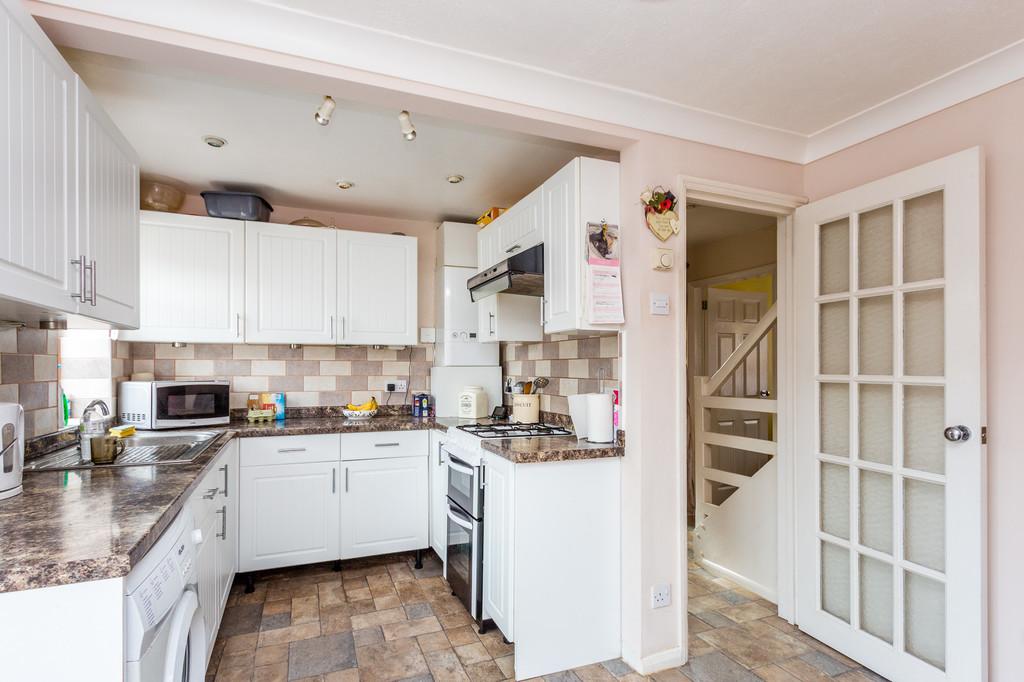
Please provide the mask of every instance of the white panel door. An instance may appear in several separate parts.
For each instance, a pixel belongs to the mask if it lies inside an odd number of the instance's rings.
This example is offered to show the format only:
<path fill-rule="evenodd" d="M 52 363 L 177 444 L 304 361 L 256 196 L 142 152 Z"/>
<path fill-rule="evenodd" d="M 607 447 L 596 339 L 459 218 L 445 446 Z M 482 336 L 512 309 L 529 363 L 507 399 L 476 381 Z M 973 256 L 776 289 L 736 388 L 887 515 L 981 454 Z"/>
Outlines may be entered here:
<path fill-rule="evenodd" d="M 499 260 L 504 259 L 538 244 L 543 241 L 542 227 L 543 187 L 539 187 L 515 204 L 511 210 L 500 217 L 496 223 L 500 225 L 499 236 Z"/>
<path fill-rule="evenodd" d="M 797 381 L 797 535 L 798 555 L 797 622 L 801 629 L 893 680 L 984 680 L 986 676 L 985 425 L 982 172 L 981 152 L 975 148 L 807 205 L 796 212 L 795 289 Z"/>
<path fill-rule="evenodd" d="M 218 605 L 222 612 L 225 607 L 238 566 L 238 549 L 239 545 L 238 530 L 239 474 L 239 444 L 236 438 L 225 445 L 215 471 L 219 490 L 215 500 L 219 505 L 214 515 L 218 524 L 216 537 L 218 544 L 217 571 Z"/>
<path fill-rule="evenodd" d="M 338 559 L 339 497 L 338 463 L 326 462 L 242 467 L 240 471 L 239 542 L 239 571 L 249 571 L 319 562 Z"/>
<path fill-rule="evenodd" d="M 73 312 L 78 306 L 72 294 L 81 295 L 81 270 L 70 262 L 78 259 L 73 208 L 74 192 L 74 74 L 20 3 L 5 1 L 0 7 L 0 33 L 6 37 L 0 46 L 0 100 L 0 291 L 5 298 L 23 301 L 54 310 Z"/>
<path fill-rule="evenodd" d="M 338 295 L 339 342 L 350 344 L 414 345 L 417 341 L 417 292 L 418 286 L 417 263 L 417 239 L 413 237 L 341 230 L 337 232 Z"/>
<path fill-rule="evenodd" d="M 140 230 L 140 329 L 121 333 L 121 339 L 137 341 L 172 342 L 242 343 L 242 319 L 245 296 L 244 257 L 245 225 L 242 221 L 147 211 L 142 211 Z"/>
<path fill-rule="evenodd" d="M 542 185 L 543 199 L 543 229 L 545 282 L 544 311 L 544 332 L 551 333 L 574 330 L 578 327 L 577 316 L 581 293 L 577 262 L 583 255 L 578 253 L 575 234 L 579 224 L 578 215 L 579 161 L 574 160 L 549 179 Z"/>
<path fill-rule="evenodd" d="M 484 533 L 482 594 L 484 617 L 492 619 L 507 639 L 514 640 L 513 603 L 515 529 L 514 464 L 497 455 L 485 453 L 484 458 L 486 493 L 484 497 Z"/>
<path fill-rule="evenodd" d="M 430 449 L 429 454 L 429 490 L 430 524 L 429 533 L 430 545 L 441 559 L 443 563 L 446 560 L 447 536 L 447 477 L 448 473 L 447 456 L 443 448 L 446 436 L 440 431 L 431 430 L 429 434 Z"/>
<path fill-rule="evenodd" d="M 249 343 L 289 343 L 332 344 L 336 342 L 337 289 L 336 284 L 337 261 L 336 230 L 320 228 L 288 226 L 265 223 L 247 222 L 245 240 L 245 276 L 246 280 L 245 315 L 245 341 Z"/>
<path fill-rule="evenodd" d="M 78 227 L 79 240 L 84 242 L 88 262 L 87 289 L 89 301 L 78 308 L 80 313 L 118 326 L 137 328 L 139 321 L 139 165 L 134 150 L 78 78 L 76 78 L 77 103 Z"/>
<path fill-rule="evenodd" d="M 219 600 L 217 574 L 217 556 L 219 539 L 215 537 L 219 522 L 219 515 L 210 515 L 198 526 L 202 533 L 202 542 L 197 551 L 197 590 L 205 626 L 206 642 L 206 650 L 208 657 L 212 650 L 219 626 L 220 618 L 222 612 Z"/>
<path fill-rule="evenodd" d="M 341 558 L 345 559 L 412 550 L 429 547 L 428 457 L 418 456 L 342 462 L 341 543 Z"/>

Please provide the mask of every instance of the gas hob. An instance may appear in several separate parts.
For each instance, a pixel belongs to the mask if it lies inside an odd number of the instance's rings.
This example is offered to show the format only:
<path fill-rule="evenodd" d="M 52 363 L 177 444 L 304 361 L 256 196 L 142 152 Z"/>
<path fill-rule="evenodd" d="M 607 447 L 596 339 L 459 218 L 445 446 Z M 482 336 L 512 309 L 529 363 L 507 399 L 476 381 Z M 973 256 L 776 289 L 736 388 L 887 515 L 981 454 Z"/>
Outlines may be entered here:
<path fill-rule="evenodd" d="M 572 432 L 563 428 L 537 423 L 519 423 L 497 424 L 490 424 L 462 425 L 457 428 L 479 438 L 487 439 L 498 438 L 556 436 L 571 436 Z"/>

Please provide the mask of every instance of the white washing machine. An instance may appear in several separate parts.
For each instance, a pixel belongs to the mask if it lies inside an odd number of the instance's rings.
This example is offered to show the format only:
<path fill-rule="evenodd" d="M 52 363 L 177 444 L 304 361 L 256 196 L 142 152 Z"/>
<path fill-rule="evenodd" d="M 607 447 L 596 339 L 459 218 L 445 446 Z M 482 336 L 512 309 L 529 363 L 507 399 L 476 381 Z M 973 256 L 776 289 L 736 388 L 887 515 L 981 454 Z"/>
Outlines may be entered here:
<path fill-rule="evenodd" d="M 125 582 L 125 679 L 129 682 L 202 682 L 205 677 L 205 665 L 207 660 L 205 627 L 196 587 L 197 572 L 195 547 L 202 542 L 201 530 L 194 527 L 192 514 L 186 506 L 179 514 L 150 551 L 132 570 Z"/>

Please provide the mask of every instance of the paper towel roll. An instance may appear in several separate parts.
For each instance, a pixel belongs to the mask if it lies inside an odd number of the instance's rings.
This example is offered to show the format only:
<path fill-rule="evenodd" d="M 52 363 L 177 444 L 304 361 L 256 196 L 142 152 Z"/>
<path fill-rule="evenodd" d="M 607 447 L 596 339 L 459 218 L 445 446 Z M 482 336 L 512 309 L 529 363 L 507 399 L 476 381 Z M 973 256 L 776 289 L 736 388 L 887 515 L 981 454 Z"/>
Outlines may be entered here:
<path fill-rule="evenodd" d="M 609 393 L 593 393 L 587 395 L 587 440 L 596 443 L 611 443 L 614 439 L 613 416 L 613 395 Z"/>

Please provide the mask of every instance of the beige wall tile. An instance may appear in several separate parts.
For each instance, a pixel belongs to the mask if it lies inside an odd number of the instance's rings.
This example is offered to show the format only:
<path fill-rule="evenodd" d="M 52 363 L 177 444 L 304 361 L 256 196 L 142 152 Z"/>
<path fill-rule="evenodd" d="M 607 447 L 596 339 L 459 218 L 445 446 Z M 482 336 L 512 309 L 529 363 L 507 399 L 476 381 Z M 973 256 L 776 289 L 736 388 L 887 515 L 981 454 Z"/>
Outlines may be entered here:
<path fill-rule="evenodd" d="M 0 353 L 17 353 L 17 330 L 13 328 L 0 330 Z"/>
<path fill-rule="evenodd" d="M 569 369 L 568 376 L 572 378 L 589 378 L 589 361 L 577 359 L 575 360 L 569 360 Z"/>
<path fill-rule="evenodd" d="M 186 375 L 198 377 L 211 377 L 214 373 L 214 360 L 177 360 L 175 364 L 175 372 L 177 376 L 181 376 Z"/>
<path fill-rule="evenodd" d="M 57 357 L 52 355 L 34 355 L 34 379 L 37 381 L 57 381 Z"/>
<path fill-rule="evenodd" d="M 267 376 L 284 376 L 286 372 L 286 362 L 282 360 L 252 360 L 250 371 L 252 375 Z"/>
<path fill-rule="evenodd" d="M 398 351 L 389 349 L 383 349 L 367 348 L 367 360 L 389 361 L 393 361 L 397 359 Z"/>
<path fill-rule="evenodd" d="M 397 377 L 389 376 L 369 376 L 367 386 L 370 391 L 386 391 L 386 383 L 392 383 L 396 381 Z"/>
<path fill-rule="evenodd" d="M 335 357 L 335 350 L 334 346 L 306 346 L 302 348 L 302 359 L 307 360 L 333 360 Z"/>
<path fill-rule="evenodd" d="M 559 352 L 558 357 L 561 359 L 570 359 L 579 357 L 578 352 L 578 341 L 563 341 L 558 343 L 558 350 Z"/>
<path fill-rule="evenodd" d="M 386 361 L 382 363 L 382 372 L 387 375 L 402 376 L 408 375 L 410 372 L 410 363 L 407 361 Z"/>
<path fill-rule="evenodd" d="M 156 359 L 194 359 L 195 355 L 195 349 L 194 345 L 190 344 L 182 348 L 175 348 L 168 344 L 155 344 L 154 350 Z"/>
<path fill-rule="evenodd" d="M 245 408 L 247 405 L 248 393 L 236 392 L 231 392 L 229 395 L 229 409 L 236 409 Z"/>
<path fill-rule="evenodd" d="M 146 372 L 154 372 L 154 360 L 147 360 L 139 359 L 132 361 L 132 369 L 133 373 Z"/>
<path fill-rule="evenodd" d="M 599 352 L 601 358 L 611 358 L 618 357 L 618 334 L 611 336 L 601 337 L 600 341 Z"/>
<path fill-rule="evenodd" d="M 285 396 L 286 400 L 286 407 L 306 407 L 319 405 L 319 393 L 311 391 L 298 391 L 296 392 L 286 392 Z"/>
<path fill-rule="evenodd" d="M 237 360 L 266 360 L 268 357 L 268 347 L 265 345 L 253 345 L 237 344 L 233 346 L 233 358 Z"/>
<path fill-rule="evenodd" d="M 321 375 L 331 375 L 335 376 L 350 375 L 352 371 L 352 365 L 351 361 L 337 360 L 327 360 L 319 362 L 319 371 Z"/>
<path fill-rule="evenodd" d="M 337 388 L 336 376 L 307 376 L 303 378 L 303 391 L 333 391 Z"/>
<path fill-rule="evenodd" d="M 19 384 L 0 384 L 0 402 L 19 402 Z"/>
<path fill-rule="evenodd" d="M 232 378 L 232 390 L 239 392 L 259 392 L 268 390 L 268 377 L 241 376 L 237 376 Z"/>
<path fill-rule="evenodd" d="M 529 344 L 527 352 L 527 358 L 533 360 L 543 359 L 543 345 L 539 343 L 534 344 Z"/>

